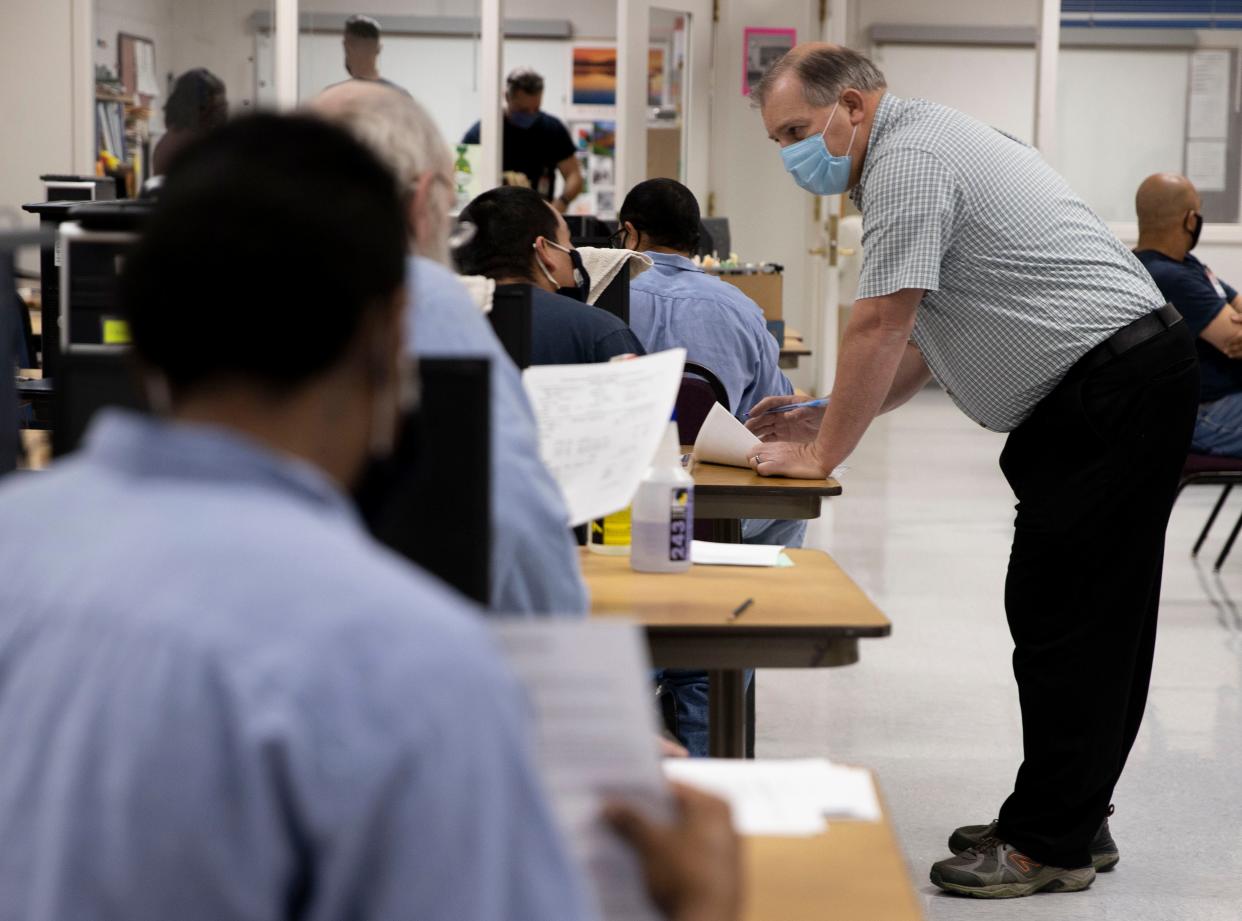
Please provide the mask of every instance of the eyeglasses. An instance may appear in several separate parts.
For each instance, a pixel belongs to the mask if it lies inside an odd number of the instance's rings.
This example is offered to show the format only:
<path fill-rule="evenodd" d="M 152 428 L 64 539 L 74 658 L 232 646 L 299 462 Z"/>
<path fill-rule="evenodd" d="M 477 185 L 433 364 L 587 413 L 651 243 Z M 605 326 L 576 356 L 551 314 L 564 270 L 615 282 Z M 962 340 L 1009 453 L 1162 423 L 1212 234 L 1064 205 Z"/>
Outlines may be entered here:
<path fill-rule="evenodd" d="M 609 243 L 611 248 L 618 249 L 626 248 L 624 245 L 626 233 L 625 229 L 621 228 L 609 236 Z"/>

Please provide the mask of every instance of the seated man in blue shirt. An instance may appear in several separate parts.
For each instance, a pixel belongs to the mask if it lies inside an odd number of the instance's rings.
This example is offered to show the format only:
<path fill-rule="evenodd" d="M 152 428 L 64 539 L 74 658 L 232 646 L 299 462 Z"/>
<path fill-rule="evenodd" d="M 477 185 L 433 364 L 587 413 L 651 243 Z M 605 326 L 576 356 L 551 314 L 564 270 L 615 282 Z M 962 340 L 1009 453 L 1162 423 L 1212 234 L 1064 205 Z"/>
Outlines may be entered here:
<path fill-rule="evenodd" d="M 127 263 L 121 290 L 138 369 L 162 418 L 111 410 L 96 421 L 78 455 L 0 486 L 0 558 L 11 562 L 0 584 L 0 819 L 7 845 L 0 863 L 0 920 L 121 919 L 128 921 L 271 921 L 306 917 L 470 921 L 593 917 L 592 899 L 557 830 L 533 762 L 526 706 L 472 606 L 373 541 L 362 529 L 347 492 L 370 460 L 389 451 L 400 416 L 406 227 L 393 175 L 346 134 L 316 119 L 262 115 L 236 120 L 186 150 L 170 170 L 158 209 Z M 728 860 L 713 866 L 678 856 L 719 834 L 693 796 L 667 829 L 628 812 L 613 817 L 649 865 L 670 869 L 651 889 L 672 919 L 735 917 Z M 204 336 L 229 308 L 245 316 L 245 335 Z"/>
<path fill-rule="evenodd" d="M 450 152 L 429 113 L 412 98 L 374 83 L 355 81 L 327 89 L 312 103 L 315 111 L 346 128 L 382 158 L 411 191 L 407 203 L 412 254 L 407 263 L 407 352 L 416 356 L 441 357 L 485 356 L 491 359 L 492 515 L 491 543 L 492 579 L 490 609 L 505 614 L 525 613 L 587 615 L 589 602 L 565 505 L 558 487 L 540 458 L 534 417 L 517 370 L 486 319 L 447 264 L 454 186 Z"/>
<path fill-rule="evenodd" d="M 1235 289 L 1215 276 L 1210 269 L 1189 253 L 1197 243 L 1203 222 L 1200 195 L 1189 180 L 1177 174 L 1159 173 L 1146 178 L 1135 195 L 1140 237 L 1134 253 L 1148 270 L 1164 297 L 1176 307 L 1195 336 L 1200 366 L 1200 405 L 1192 441 L 1193 452 L 1242 458 L 1242 359 L 1242 300 Z"/>
<path fill-rule="evenodd" d="M 630 282 L 630 325 L 648 352 L 677 347 L 686 348 L 688 361 L 698 363 L 715 373 L 728 392 L 729 408 L 741 421 L 764 396 L 793 394 L 793 387 L 779 368 L 779 345 L 767 328 L 761 308 L 736 287 L 706 273 L 689 258 L 697 251 L 701 225 L 700 209 L 692 191 L 672 179 L 651 179 L 638 184 L 627 195 L 618 215 L 617 241 L 621 247 L 644 252 L 655 262 L 652 268 Z M 679 739 L 694 756 L 708 754 L 708 675 L 701 671 L 673 669 L 660 672 L 660 680 L 671 690 L 677 707 Z M 742 520 L 743 542 L 802 547 L 806 521 Z"/>
<path fill-rule="evenodd" d="M 528 286 L 532 288 L 532 365 L 600 363 L 622 354 L 643 354 L 643 348 L 628 326 L 613 314 L 584 302 L 591 282 L 572 244 L 569 229 L 562 216 L 532 190 L 518 187 L 499 187 L 479 195 L 460 213 L 460 220 L 474 226 L 473 236 L 452 254 L 463 275 L 478 275 L 494 279 L 500 292 L 507 286 Z"/>

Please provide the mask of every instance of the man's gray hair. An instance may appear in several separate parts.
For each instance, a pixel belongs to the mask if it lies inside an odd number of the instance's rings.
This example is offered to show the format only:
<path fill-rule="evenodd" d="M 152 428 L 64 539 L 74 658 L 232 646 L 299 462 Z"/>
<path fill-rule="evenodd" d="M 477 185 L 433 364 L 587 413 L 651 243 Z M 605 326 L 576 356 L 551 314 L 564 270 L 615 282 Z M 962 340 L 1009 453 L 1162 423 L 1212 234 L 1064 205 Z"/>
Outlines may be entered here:
<path fill-rule="evenodd" d="M 800 81 L 806 101 L 814 107 L 827 107 L 837 102 L 842 92 L 851 88 L 862 91 L 885 89 L 887 85 L 883 74 L 869 58 L 848 48 L 829 46 L 819 47 L 802 52 L 789 51 L 770 66 L 752 92 L 754 106 L 762 107 L 777 81 L 791 71 Z"/>
<path fill-rule="evenodd" d="M 396 89 L 384 88 L 383 92 L 368 92 L 353 99 L 346 105 L 330 113 L 331 120 L 342 126 L 384 161 L 404 187 L 429 170 L 437 169 L 451 172 L 452 157 L 443 136 L 425 108 L 407 94 Z"/>

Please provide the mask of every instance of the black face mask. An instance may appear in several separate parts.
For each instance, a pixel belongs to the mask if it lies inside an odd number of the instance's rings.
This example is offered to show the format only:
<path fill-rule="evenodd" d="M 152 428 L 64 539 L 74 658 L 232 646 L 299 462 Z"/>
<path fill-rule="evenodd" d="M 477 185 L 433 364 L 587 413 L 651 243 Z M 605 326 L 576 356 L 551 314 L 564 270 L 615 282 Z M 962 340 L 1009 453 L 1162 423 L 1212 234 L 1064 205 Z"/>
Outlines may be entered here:
<path fill-rule="evenodd" d="M 1196 222 L 1193 231 L 1186 231 L 1191 235 L 1191 240 L 1187 251 L 1189 252 L 1195 248 L 1199 240 L 1204 221 L 1202 215 L 1197 212 L 1193 212 L 1194 217 Z"/>
<path fill-rule="evenodd" d="M 548 244 L 568 254 L 572 263 L 576 286 L 559 286 L 556 293 L 587 304 L 591 289 L 591 279 L 579 253 L 576 249 L 563 247 L 549 240 Z M 555 283 L 550 273 L 545 269 L 540 261 L 540 266 L 548 278 Z"/>

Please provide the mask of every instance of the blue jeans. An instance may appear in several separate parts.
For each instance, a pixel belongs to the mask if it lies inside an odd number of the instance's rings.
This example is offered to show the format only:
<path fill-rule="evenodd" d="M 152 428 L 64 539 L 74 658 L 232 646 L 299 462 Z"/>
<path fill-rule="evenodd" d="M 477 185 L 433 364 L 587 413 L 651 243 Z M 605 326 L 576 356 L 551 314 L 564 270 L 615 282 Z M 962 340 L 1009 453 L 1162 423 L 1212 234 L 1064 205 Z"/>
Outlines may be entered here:
<path fill-rule="evenodd" d="M 706 757 L 709 753 L 709 680 L 706 672 L 696 670 L 676 669 L 657 670 L 654 677 L 668 688 L 674 700 L 678 726 L 677 739 L 687 750 L 692 757 Z M 746 670 L 745 675 L 745 685 L 748 689 L 754 677 L 754 670 Z"/>
<path fill-rule="evenodd" d="M 1199 404 L 1191 447 L 1195 453 L 1234 457 L 1242 457 L 1242 393 L 1233 393 L 1212 402 Z"/>
<path fill-rule="evenodd" d="M 801 520 L 741 519 L 742 542 L 748 544 L 782 545 L 788 548 L 799 548 L 803 545 L 808 522 Z"/>

